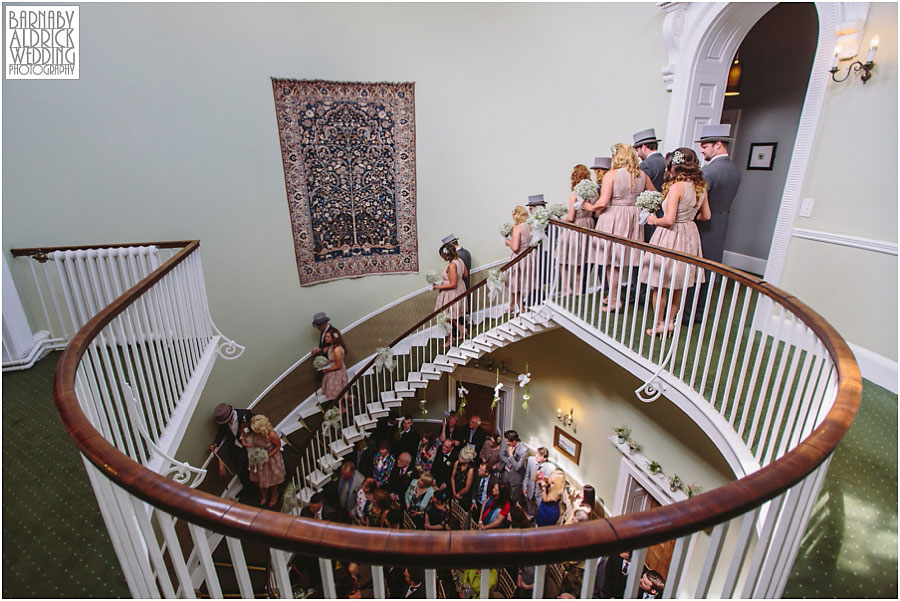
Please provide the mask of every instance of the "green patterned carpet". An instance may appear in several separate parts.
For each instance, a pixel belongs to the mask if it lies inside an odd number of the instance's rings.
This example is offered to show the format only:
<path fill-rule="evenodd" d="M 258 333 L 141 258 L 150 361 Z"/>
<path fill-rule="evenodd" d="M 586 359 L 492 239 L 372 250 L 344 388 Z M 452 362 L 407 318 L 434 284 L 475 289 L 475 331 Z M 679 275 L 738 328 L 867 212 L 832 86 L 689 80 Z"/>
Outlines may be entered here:
<path fill-rule="evenodd" d="M 61 425 L 52 402 L 52 377 L 58 354 L 53 354 L 28 371 L 4 373 L 2 386 L 3 482 L 3 597 L 91 597 L 126 597 L 130 596 L 80 458 Z M 866 380 L 862 406 L 855 423 L 836 451 L 785 592 L 784 597 L 897 598 L 897 470 L 897 396 Z"/>

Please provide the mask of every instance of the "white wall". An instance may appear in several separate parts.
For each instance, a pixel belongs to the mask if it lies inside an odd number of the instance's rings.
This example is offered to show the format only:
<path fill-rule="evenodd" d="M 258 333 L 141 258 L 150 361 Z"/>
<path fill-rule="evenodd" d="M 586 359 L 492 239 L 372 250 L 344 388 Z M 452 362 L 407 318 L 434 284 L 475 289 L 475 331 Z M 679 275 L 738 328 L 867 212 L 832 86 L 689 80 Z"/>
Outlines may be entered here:
<path fill-rule="evenodd" d="M 799 228 L 897 243 L 897 112 L 898 108 L 897 51 L 897 4 L 871 3 L 859 58 L 864 60 L 870 38 L 877 34 L 881 40 L 871 81 L 863 85 L 856 74 L 843 83 L 829 83 L 823 112 L 801 196 L 815 199 L 812 218 L 797 218 L 794 226 Z M 804 301 L 830 321 L 848 341 L 882 356 L 897 365 L 897 257 L 814 241 L 793 238 L 789 244 L 783 275 L 778 285 Z"/>
<path fill-rule="evenodd" d="M 3 81 L 3 249 L 27 246 L 199 238 L 213 317 L 223 332 L 248 347 L 240 361 L 215 369 L 199 412 L 222 400 L 244 406 L 316 342 L 310 315 L 324 309 L 342 326 L 422 285 L 421 274 L 393 275 L 341 281 L 301 289 L 295 267 L 270 77 L 359 81 L 411 81 L 416 82 L 418 217 L 421 272 L 440 267 L 438 240 L 449 232 L 458 234 L 478 265 L 506 254 L 495 229 L 528 194 L 544 193 L 551 202 L 565 200 L 572 164 L 587 163 L 639 129 L 663 126 L 669 100 L 659 72 L 666 56 L 660 34 L 664 12 L 651 4 L 170 4 L 83 4 L 81 11 L 81 80 L 69 81 Z"/>

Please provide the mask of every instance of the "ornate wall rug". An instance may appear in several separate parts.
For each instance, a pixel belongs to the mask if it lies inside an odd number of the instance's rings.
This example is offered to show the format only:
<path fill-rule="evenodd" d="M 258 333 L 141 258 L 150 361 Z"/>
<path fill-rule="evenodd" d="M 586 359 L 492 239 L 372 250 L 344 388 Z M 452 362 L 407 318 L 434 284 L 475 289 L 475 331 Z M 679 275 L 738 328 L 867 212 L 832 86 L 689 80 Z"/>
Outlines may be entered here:
<path fill-rule="evenodd" d="M 418 271 L 417 248 L 414 84 L 328 82 L 319 80 L 272 79 L 295 251 L 301 285 L 310 285 L 334 279 L 367 275 Z"/>

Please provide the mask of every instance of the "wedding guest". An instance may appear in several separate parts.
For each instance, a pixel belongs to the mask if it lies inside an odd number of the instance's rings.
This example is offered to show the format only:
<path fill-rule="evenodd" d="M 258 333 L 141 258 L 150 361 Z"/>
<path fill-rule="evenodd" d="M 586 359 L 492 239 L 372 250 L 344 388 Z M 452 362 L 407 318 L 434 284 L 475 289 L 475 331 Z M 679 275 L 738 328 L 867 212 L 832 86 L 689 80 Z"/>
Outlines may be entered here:
<path fill-rule="evenodd" d="M 418 474 L 414 467 L 410 466 L 411 460 L 411 455 L 406 452 L 402 452 L 398 457 L 396 462 L 392 469 L 386 488 L 390 494 L 392 499 L 396 501 L 405 502 L 405 494 L 411 482 L 418 478 Z"/>
<path fill-rule="evenodd" d="M 351 512 L 351 517 L 360 523 L 364 523 L 367 515 L 369 507 L 374 497 L 374 492 L 377 488 L 377 483 L 374 478 L 368 477 L 363 481 L 362 485 L 357 493 L 356 502 Z"/>
<path fill-rule="evenodd" d="M 565 492 L 563 504 L 565 508 L 565 513 L 562 519 L 562 523 L 569 524 L 584 522 L 590 520 L 595 503 L 595 491 L 593 485 L 584 485 L 581 490 L 567 498 Z"/>
<path fill-rule="evenodd" d="M 311 349 L 310 353 L 313 358 L 317 356 L 325 356 L 328 345 L 325 340 L 325 332 L 336 329 L 330 324 L 330 318 L 323 312 L 319 312 L 314 315 L 312 325 L 319 330 L 320 333 L 318 346 Z"/>
<path fill-rule="evenodd" d="M 408 587 L 403 597 L 411 599 L 425 599 L 427 596 L 424 584 L 424 570 L 421 568 L 412 567 L 406 569 L 404 573 L 405 577 L 405 581 Z"/>
<path fill-rule="evenodd" d="M 426 431 L 423 435 L 418 447 L 416 455 L 416 469 L 421 473 L 430 472 L 434 458 L 440 443 L 435 432 L 431 431 Z"/>
<path fill-rule="evenodd" d="M 355 469 L 355 465 L 353 461 L 347 460 L 341 466 L 338 479 L 332 482 L 326 487 L 325 491 L 332 506 L 339 508 L 346 518 L 349 518 L 351 512 L 356 504 L 357 494 L 361 487 L 365 479 L 363 475 Z"/>
<path fill-rule="evenodd" d="M 336 598 L 343 599 L 359 599 L 363 598 L 360 592 L 358 582 L 356 578 L 351 573 L 347 568 L 341 567 L 334 570 L 334 581 Z"/>
<path fill-rule="evenodd" d="M 510 268 L 507 279 L 507 285 L 510 291 L 510 311 L 523 310 L 523 295 L 527 294 L 533 286 L 534 268 L 535 262 L 530 258 L 525 258 Z M 512 217 L 514 226 L 510 237 L 505 239 L 505 243 L 512 251 L 510 260 L 514 259 L 529 249 L 532 239 L 532 231 L 527 223 L 528 213 L 525 208 L 520 205 L 513 208 Z M 541 202 L 543 205 L 543 199 L 541 194 Z"/>
<path fill-rule="evenodd" d="M 509 513 L 511 505 L 510 500 L 510 486 L 505 482 L 499 482 L 494 484 L 491 495 L 485 503 L 476 526 L 479 530 L 494 529 L 502 527 Z"/>
<path fill-rule="evenodd" d="M 391 450 L 394 455 L 399 457 L 400 454 L 406 452 L 412 457 L 416 456 L 421 438 L 419 431 L 413 425 L 413 418 L 408 414 L 403 416 L 401 421 L 396 446 Z"/>
<path fill-rule="evenodd" d="M 502 466 L 502 480 L 510 486 L 510 499 L 514 502 L 520 501 L 522 497 L 522 488 L 525 470 L 525 463 L 527 454 L 527 450 L 520 442 L 519 436 L 515 430 L 509 430 L 503 434 L 506 442 L 505 451 L 500 453 L 500 459 Z"/>
<path fill-rule="evenodd" d="M 438 490 L 433 495 L 430 503 L 426 509 L 425 513 L 424 530 L 449 530 L 449 513 L 450 513 L 447 490 Z"/>
<path fill-rule="evenodd" d="M 647 222 L 659 226 L 649 243 L 702 258 L 701 241 L 694 219 L 707 220 L 711 217 L 706 191 L 706 185 L 694 150 L 679 147 L 674 153 L 666 174 L 666 181 L 663 186 L 665 215 L 662 219 L 650 214 Z M 704 281 L 704 274 L 702 270 L 679 261 L 662 259 L 659 255 L 648 253 L 644 258 L 642 281 L 652 287 L 658 287 L 657 291 L 651 292 L 655 307 L 655 325 L 645 332 L 651 336 L 674 330 L 676 313 L 679 309 L 683 289 Z M 667 291 L 672 288 L 671 298 L 666 303 Z"/>
<path fill-rule="evenodd" d="M 476 471 L 476 475 L 472 490 L 473 492 L 471 506 L 471 512 L 476 518 L 481 515 L 482 510 L 485 503 L 491 495 L 493 489 L 493 485 L 500 482 L 500 478 L 490 473 L 487 463 L 480 463 Z"/>
<path fill-rule="evenodd" d="M 452 468 L 457 458 L 458 452 L 453 443 L 453 440 L 448 438 L 442 443 L 441 447 L 436 454 L 432 466 L 432 474 L 434 478 L 434 485 L 437 490 L 449 489 L 452 476 Z"/>
<path fill-rule="evenodd" d="M 487 464 L 488 470 L 490 472 L 494 471 L 500 463 L 501 441 L 501 437 L 497 434 L 492 434 L 486 438 L 485 443 L 479 455 L 480 462 Z"/>
<path fill-rule="evenodd" d="M 242 443 L 249 455 L 253 454 L 254 449 L 263 449 L 267 456 L 263 463 L 254 465 L 250 460 L 250 480 L 256 484 L 260 491 L 261 497 L 261 505 L 275 506 L 279 497 L 278 486 L 285 480 L 285 469 L 281 452 L 281 440 L 266 416 L 262 415 L 255 415 L 250 422 L 250 432 L 243 432 Z M 267 502 L 271 494 L 271 500 Z"/>
<path fill-rule="evenodd" d="M 594 172 L 594 181 L 598 186 L 602 187 L 602 179 L 611 167 L 611 157 L 595 157 L 594 162 L 590 169 Z"/>
<path fill-rule="evenodd" d="M 546 208 L 546 203 L 544 199 L 543 194 L 538 195 L 530 195 L 526 204 L 528 214 L 533 214 L 537 208 Z"/>
<path fill-rule="evenodd" d="M 310 498 L 309 504 L 305 507 L 301 509 L 300 516 L 312 519 L 330 521 L 336 521 L 337 515 L 334 509 L 326 505 L 324 501 L 324 495 L 320 492 L 316 492 Z"/>
<path fill-rule="evenodd" d="M 565 478 L 565 473 L 561 470 L 556 469 L 548 478 L 540 480 L 540 485 L 542 492 L 542 496 L 535 519 L 535 523 L 539 527 L 556 525 L 560 520 L 561 510 L 560 503 L 566 483 Z"/>
<path fill-rule="evenodd" d="M 466 508 L 470 505 L 472 493 L 472 486 L 475 472 L 473 460 L 475 459 L 475 453 L 473 448 L 467 446 L 460 451 L 459 456 L 452 469 L 451 482 L 451 488 L 452 498 L 458 501 L 460 507 Z"/>
<path fill-rule="evenodd" d="M 562 230 L 560 234 L 556 257 L 560 267 L 560 276 L 562 284 L 561 294 L 565 296 L 571 294 L 582 294 L 582 281 L 581 270 L 586 261 L 587 251 L 587 238 L 569 230 Z M 584 208 L 584 200 L 576 195 L 574 189 L 583 180 L 590 180 L 590 174 L 587 167 L 582 164 L 577 164 L 573 168 L 570 178 L 570 192 L 568 202 L 568 212 L 563 221 L 585 228 L 594 229 L 595 224 L 593 212 Z"/>
<path fill-rule="evenodd" d="M 434 493 L 432 473 L 426 472 L 420 475 L 418 479 L 412 482 L 406 492 L 405 497 L 406 510 L 416 525 L 416 528 L 420 529 L 424 527 L 424 513 L 429 504 Z"/>
<path fill-rule="evenodd" d="M 666 169 L 666 161 L 658 150 L 658 145 L 661 140 L 656 138 L 655 129 L 650 128 L 633 134 L 633 146 L 641 160 L 640 169 L 647 174 L 654 186 L 654 190 L 661 190 Z M 647 223 L 644 227 L 644 241 L 648 242 L 655 228 Z M 657 212 L 657 217 L 662 217 L 661 210 Z"/>
<path fill-rule="evenodd" d="M 615 150 L 611 165 L 611 170 L 604 176 L 599 198 L 586 208 L 592 210 L 601 209 L 595 229 L 600 232 L 607 233 L 643 243 L 643 234 L 639 222 L 640 210 L 635 204 L 638 195 L 645 190 L 656 190 L 646 174 L 639 169 L 637 155 L 631 145 L 620 143 L 614 146 Z M 630 269 L 637 258 L 637 253 L 633 253 L 630 248 L 602 240 L 593 248 L 591 260 L 596 264 L 607 266 L 609 275 L 609 293 L 604 302 L 603 311 L 617 311 L 621 308 L 619 282 L 620 268 Z"/>
<path fill-rule="evenodd" d="M 454 234 L 450 234 L 442 239 L 442 244 L 447 245 L 452 245 L 456 251 L 458 256 L 462 261 L 466 268 L 466 274 L 464 280 L 467 291 L 470 287 L 470 274 L 472 262 L 470 254 L 468 250 L 460 246 L 458 239 Z"/>
<path fill-rule="evenodd" d="M 548 461 L 549 453 L 547 447 L 538 447 L 534 456 L 528 457 L 526 464 L 525 476 L 523 482 L 525 505 L 526 513 L 532 518 L 535 516 L 542 497 L 542 488 L 540 482 L 548 478 L 553 473 L 556 468 L 553 464 Z"/>
<path fill-rule="evenodd" d="M 385 490 L 381 488 L 376 488 L 372 494 L 372 500 L 367 511 L 365 525 L 372 527 L 388 527 L 387 514 L 391 506 L 391 501 L 390 494 Z"/>
<path fill-rule="evenodd" d="M 373 465 L 373 476 L 380 487 L 384 487 L 387 483 L 394 466 L 395 459 L 390 453 L 390 443 L 386 440 L 380 440 L 378 443 L 378 453 L 375 458 Z"/>
<path fill-rule="evenodd" d="M 342 336 L 334 329 L 325 332 L 323 336 L 327 346 L 326 355 L 329 361 L 329 365 L 320 370 L 323 376 L 321 384 L 321 390 L 326 399 L 331 400 L 337 399 L 348 383 L 347 369 L 344 361 L 345 355 L 345 349 Z M 342 414 L 346 410 L 343 397 L 339 403 Z"/>
<path fill-rule="evenodd" d="M 254 415 L 249 409 L 234 409 L 231 405 L 224 403 L 219 403 L 214 410 L 214 419 L 218 426 L 218 432 L 216 440 L 208 447 L 212 453 L 216 453 L 218 445 L 222 445 L 221 451 L 230 460 L 231 466 L 241 482 L 244 490 L 248 491 L 254 488 L 249 475 L 248 454 L 241 441 L 243 432 L 250 429 L 250 422 Z M 218 458 L 218 469 L 220 476 L 225 477 L 225 466 L 223 459 Z"/>
<path fill-rule="evenodd" d="M 451 245 L 444 245 L 439 249 L 439 254 L 448 264 L 442 273 L 442 281 L 433 285 L 433 289 L 439 291 L 436 300 L 434 310 L 436 311 L 464 294 L 467 288 L 464 279 L 469 274 L 463 262 L 458 256 L 455 247 Z M 449 323 L 451 330 L 445 342 L 445 349 L 449 349 L 455 340 L 458 344 L 464 339 L 465 331 L 461 322 L 466 312 L 467 300 L 463 298 L 443 309 L 450 315 Z"/>
<path fill-rule="evenodd" d="M 660 573 L 654 570 L 645 570 L 642 575 L 639 581 L 639 598 L 645 599 L 658 598 L 665 588 L 665 582 Z"/>
<path fill-rule="evenodd" d="M 486 439 L 486 433 L 481 427 L 481 418 L 477 415 L 471 415 L 469 421 L 469 425 L 467 429 L 463 430 L 462 443 L 473 446 L 476 455 L 480 454 Z"/>
<path fill-rule="evenodd" d="M 443 444 L 444 440 L 450 439 L 455 447 L 459 447 L 462 443 L 464 436 L 463 428 L 458 423 L 458 418 L 455 410 L 449 410 L 442 421 L 440 436 L 440 440 Z"/>

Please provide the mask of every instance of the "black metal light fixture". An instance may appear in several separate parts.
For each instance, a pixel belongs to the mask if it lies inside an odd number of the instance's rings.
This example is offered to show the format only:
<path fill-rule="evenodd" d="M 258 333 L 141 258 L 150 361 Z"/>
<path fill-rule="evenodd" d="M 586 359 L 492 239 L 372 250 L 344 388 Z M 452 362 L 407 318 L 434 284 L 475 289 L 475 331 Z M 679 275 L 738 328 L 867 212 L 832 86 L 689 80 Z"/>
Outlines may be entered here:
<path fill-rule="evenodd" d="M 830 71 L 833 81 L 838 82 L 842 82 L 849 78 L 851 72 L 862 72 L 860 78 L 864 85 L 871 77 L 871 71 L 874 66 L 874 57 L 879 44 L 879 38 L 876 34 L 872 39 L 870 43 L 869 52 L 865 63 L 858 61 L 852 62 L 847 68 L 845 75 L 841 79 L 836 76 L 839 70 L 838 65 L 840 58 L 841 46 L 839 45 L 835 48 L 834 59 Z"/>

